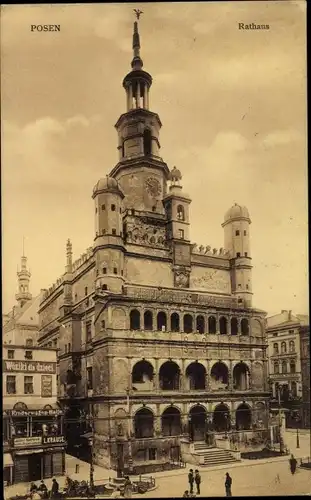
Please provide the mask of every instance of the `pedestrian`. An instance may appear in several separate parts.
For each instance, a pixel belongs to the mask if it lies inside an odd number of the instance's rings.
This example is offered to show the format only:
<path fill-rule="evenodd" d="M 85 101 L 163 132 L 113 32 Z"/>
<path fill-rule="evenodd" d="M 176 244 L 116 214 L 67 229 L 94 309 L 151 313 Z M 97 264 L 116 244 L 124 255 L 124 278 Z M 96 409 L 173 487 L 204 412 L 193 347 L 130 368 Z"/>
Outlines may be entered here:
<path fill-rule="evenodd" d="M 195 481 L 197 490 L 197 494 L 200 494 L 200 490 L 201 478 L 200 474 L 198 470 L 195 470 Z"/>
<path fill-rule="evenodd" d="M 50 496 L 51 498 L 58 497 L 59 489 L 59 485 L 56 479 L 54 477 L 52 480 L 52 485 L 51 492 Z"/>
<path fill-rule="evenodd" d="M 294 457 L 292 453 L 290 460 L 289 459 L 290 466 L 290 470 L 293 476 L 295 474 L 297 465 L 297 461 Z"/>
<path fill-rule="evenodd" d="M 125 476 L 124 491 L 124 497 L 127 498 L 131 498 L 132 496 L 132 484 L 129 478 L 129 476 Z"/>
<path fill-rule="evenodd" d="M 190 469 L 188 475 L 188 480 L 190 488 L 190 494 L 194 493 L 193 492 L 194 478 L 193 469 Z"/>
<path fill-rule="evenodd" d="M 183 497 L 189 497 L 189 491 L 187 490 L 186 489 L 183 495 Z"/>
<path fill-rule="evenodd" d="M 31 493 L 37 490 L 37 485 L 33 482 L 31 482 L 30 487 L 30 493 Z"/>
<path fill-rule="evenodd" d="M 45 485 L 44 480 L 41 480 L 40 487 L 39 485 L 38 492 L 41 494 L 42 498 L 47 498 L 48 496 L 48 490 L 46 484 Z"/>
<path fill-rule="evenodd" d="M 227 497 L 231 497 L 232 495 L 231 487 L 232 485 L 232 479 L 227 471 L 226 476 L 225 485 L 226 495 Z"/>

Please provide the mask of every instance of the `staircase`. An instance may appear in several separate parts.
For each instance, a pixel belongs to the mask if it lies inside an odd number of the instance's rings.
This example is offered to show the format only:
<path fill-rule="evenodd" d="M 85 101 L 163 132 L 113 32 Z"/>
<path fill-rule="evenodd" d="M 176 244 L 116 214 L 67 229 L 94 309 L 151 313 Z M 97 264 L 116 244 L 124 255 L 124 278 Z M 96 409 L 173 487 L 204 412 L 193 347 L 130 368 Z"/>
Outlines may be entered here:
<path fill-rule="evenodd" d="M 231 463 L 235 463 L 239 461 L 231 454 L 229 450 L 218 448 L 213 448 L 207 447 L 207 444 L 203 442 L 194 443 L 194 451 L 195 455 L 204 456 L 204 466 L 211 466 L 227 464 Z"/>

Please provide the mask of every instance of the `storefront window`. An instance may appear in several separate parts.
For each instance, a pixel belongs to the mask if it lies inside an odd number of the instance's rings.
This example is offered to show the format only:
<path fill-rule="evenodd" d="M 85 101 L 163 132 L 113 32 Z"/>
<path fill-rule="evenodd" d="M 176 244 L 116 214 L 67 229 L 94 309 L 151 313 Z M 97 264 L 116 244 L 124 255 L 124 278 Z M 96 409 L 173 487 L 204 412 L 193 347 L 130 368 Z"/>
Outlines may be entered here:
<path fill-rule="evenodd" d="M 27 417 L 13 417 L 12 420 L 12 437 L 27 437 Z"/>
<path fill-rule="evenodd" d="M 32 417 L 32 436 L 56 436 L 60 435 L 60 427 L 59 418 L 50 416 L 46 417 L 41 416 L 39 417 Z"/>

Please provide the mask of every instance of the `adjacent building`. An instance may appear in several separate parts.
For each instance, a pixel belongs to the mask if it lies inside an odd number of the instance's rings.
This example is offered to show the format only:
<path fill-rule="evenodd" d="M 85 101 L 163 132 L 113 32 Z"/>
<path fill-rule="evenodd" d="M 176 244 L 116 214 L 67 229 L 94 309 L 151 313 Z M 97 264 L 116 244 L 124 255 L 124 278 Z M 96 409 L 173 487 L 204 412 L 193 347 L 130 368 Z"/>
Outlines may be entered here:
<path fill-rule="evenodd" d="M 3 325 L 2 332 L 2 336 L 4 344 L 24 345 L 24 346 L 31 347 L 37 344 L 38 336 L 38 326 L 39 322 L 38 311 L 42 296 L 38 295 L 34 298 L 30 292 L 30 280 L 31 274 L 27 266 L 27 257 L 23 255 L 21 258 L 21 266 L 17 273 L 18 281 L 18 291 L 16 295 L 17 304 L 8 313 L 3 315 L 2 321 Z"/>
<path fill-rule="evenodd" d="M 36 346 L 24 346 L 11 344 L 3 346 L 3 437 L 4 459 L 4 481 L 8 484 L 38 480 L 56 475 L 63 474 L 65 465 L 65 442 L 63 428 L 63 413 L 57 403 L 57 377 L 56 373 L 57 355 L 56 350 L 40 348 Z"/>
<path fill-rule="evenodd" d="M 160 155 L 160 131 L 162 124 L 159 115 L 150 109 L 149 101 L 152 78 L 143 68 L 137 21 L 134 25 L 132 70 L 123 79 L 127 108 L 115 124 L 118 140 L 119 161 L 111 171 L 96 183 L 93 190 L 95 231 L 93 244 L 78 260 L 73 261 L 72 243 L 67 241 L 65 273 L 44 293 L 39 310 L 40 346 L 55 340 L 59 345 L 59 381 L 62 392 L 61 402 L 66 408 L 68 451 L 78 445 L 78 437 L 87 430 L 87 420 L 82 425 L 83 415 L 92 415 L 94 462 L 109 468 L 138 472 L 162 469 L 181 456 L 181 444 L 196 442 L 205 446 L 210 431 L 216 439 L 225 438 L 228 430 L 235 430 L 237 436 L 260 429 L 267 430 L 269 402 L 267 345 L 265 334 L 265 312 L 252 306 L 251 218 L 246 207 L 235 204 L 227 211 L 223 219 L 224 245 L 220 250 L 191 242 L 190 196 L 182 188 L 182 173 L 175 167 L 170 169 Z"/>
<path fill-rule="evenodd" d="M 300 327 L 300 346 L 301 366 L 302 388 L 302 421 L 303 427 L 307 428 L 311 427 L 310 397 L 310 333 L 309 320 L 307 325 L 306 323 Z"/>
<path fill-rule="evenodd" d="M 273 400 L 277 400 L 279 395 L 282 405 L 290 410 L 287 414 L 287 425 L 298 425 L 302 417 L 302 395 L 303 391 L 302 382 L 302 368 L 300 335 L 303 325 L 309 324 L 309 317 L 305 315 L 295 315 L 289 310 L 282 310 L 281 313 L 271 316 L 267 318 L 267 329 L 269 349 L 269 361 L 270 385 Z"/>

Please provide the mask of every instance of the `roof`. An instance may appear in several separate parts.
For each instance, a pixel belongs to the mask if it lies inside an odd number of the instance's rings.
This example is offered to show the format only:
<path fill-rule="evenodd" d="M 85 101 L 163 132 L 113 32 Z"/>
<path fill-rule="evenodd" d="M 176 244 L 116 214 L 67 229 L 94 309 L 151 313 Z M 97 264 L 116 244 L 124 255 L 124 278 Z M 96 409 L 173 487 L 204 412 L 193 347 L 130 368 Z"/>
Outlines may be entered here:
<path fill-rule="evenodd" d="M 9 319 L 3 323 L 3 334 L 7 333 L 19 326 L 23 326 L 38 327 L 39 323 L 39 316 L 38 312 L 41 299 L 41 294 L 40 294 L 25 303 L 22 307 L 16 306 L 2 319 L 9 316 Z"/>
<path fill-rule="evenodd" d="M 266 318 L 267 324 L 267 330 L 273 329 L 290 327 L 297 326 L 304 326 L 309 325 L 309 315 L 299 315 L 301 314 L 293 315 L 292 311 L 284 310 L 280 313 Z"/>

